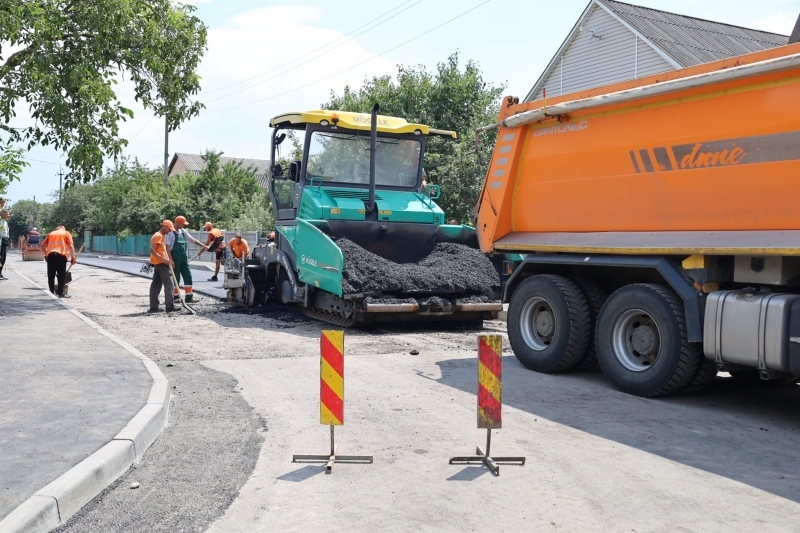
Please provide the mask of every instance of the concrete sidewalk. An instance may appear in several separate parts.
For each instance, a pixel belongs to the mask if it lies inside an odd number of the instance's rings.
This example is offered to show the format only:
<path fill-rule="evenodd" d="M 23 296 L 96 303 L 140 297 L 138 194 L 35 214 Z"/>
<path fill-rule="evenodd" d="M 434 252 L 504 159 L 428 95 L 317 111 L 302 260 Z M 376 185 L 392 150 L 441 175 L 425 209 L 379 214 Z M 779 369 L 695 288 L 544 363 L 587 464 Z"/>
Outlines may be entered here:
<path fill-rule="evenodd" d="M 168 406 L 168 385 L 160 372 L 155 368 L 159 391 L 155 391 L 154 373 L 147 365 L 156 366 L 145 357 L 78 313 L 70 310 L 15 271 L 5 271 L 8 280 L 0 281 L 0 437 L 0 531 L 24 531 L 36 524 L 36 530 L 47 531 L 72 514 L 100 490 L 130 466 L 163 427 Z"/>
<path fill-rule="evenodd" d="M 150 260 L 149 258 L 141 257 L 121 256 L 97 254 L 81 254 L 78 263 L 143 277 L 151 279 L 153 274 L 145 274 L 141 272 L 142 265 Z M 210 282 L 206 280 L 213 274 L 214 263 L 207 264 L 190 262 L 193 279 L 193 288 L 196 293 L 223 299 L 227 298 L 227 292 L 222 286 L 224 276 L 223 269 L 220 269 L 219 282 Z"/>

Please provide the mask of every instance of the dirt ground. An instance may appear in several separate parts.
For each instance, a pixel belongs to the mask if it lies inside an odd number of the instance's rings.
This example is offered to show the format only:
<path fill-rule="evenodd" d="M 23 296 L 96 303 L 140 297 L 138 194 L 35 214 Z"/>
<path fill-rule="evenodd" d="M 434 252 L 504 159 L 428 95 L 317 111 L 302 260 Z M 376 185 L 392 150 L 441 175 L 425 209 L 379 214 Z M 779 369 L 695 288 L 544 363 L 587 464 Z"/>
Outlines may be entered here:
<path fill-rule="evenodd" d="M 279 306 L 250 312 L 206 297 L 195 305 L 199 315 L 147 315 L 149 280 L 77 265 L 69 303 L 158 362 L 179 368 L 189 361 L 234 377 L 241 395 L 265 424 L 264 440 L 255 467 L 229 506 L 209 524 L 212 531 L 528 531 L 800 531 L 800 420 L 795 416 L 800 402 L 800 386 L 777 389 L 750 388 L 721 376 L 705 392 L 656 400 L 638 398 L 616 392 L 599 372 L 553 376 L 533 373 L 522 368 L 504 344 L 504 426 L 493 438 L 492 449 L 497 455 L 526 455 L 526 466 L 502 466 L 499 478 L 478 466 L 448 465 L 449 456 L 468 454 L 484 444 L 485 432 L 476 429 L 476 336 L 482 333 L 506 334 L 504 322 L 486 322 L 483 328 L 389 326 L 345 332 L 345 426 L 336 430 L 342 453 L 375 454 L 373 465 L 338 465 L 329 477 L 321 466 L 291 463 L 291 453 L 325 453 L 329 432 L 318 424 L 319 333 L 330 327 Z M 44 284 L 44 263 L 12 263 L 13 267 Z"/>

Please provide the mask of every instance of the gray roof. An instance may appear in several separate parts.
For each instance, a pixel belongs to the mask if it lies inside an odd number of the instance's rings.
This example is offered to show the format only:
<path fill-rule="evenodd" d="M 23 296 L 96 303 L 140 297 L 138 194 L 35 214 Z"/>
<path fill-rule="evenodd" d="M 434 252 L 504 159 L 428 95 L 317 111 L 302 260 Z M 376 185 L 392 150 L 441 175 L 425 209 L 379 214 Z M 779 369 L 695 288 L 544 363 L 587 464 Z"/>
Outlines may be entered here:
<path fill-rule="evenodd" d="M 240 162 L 245 169 L 250 168 L 255 169 L 255 174 L 262 186 L 266 185 L 266 178 L 269 168 L 269 160 L 246 158 L 241 158 L 221 156 L 220 161 L 221 167 L 230 162 Z M 205 162 L 199 154 L 178 153 L 176 152 L 169 166 L 169 172 L 171 173 L 173 166 L 179 158 L 187 170 L 197 174 L 205 167 Z"/>
<path fill-rule="evenodd" d="M 659 48 L 682 67 L 686 67 L 785 45 L 790 41 L 788 36 L 726 24 L 667 12 L 611 0 L 596 0 L 605 6 L 655 46 Z"/>

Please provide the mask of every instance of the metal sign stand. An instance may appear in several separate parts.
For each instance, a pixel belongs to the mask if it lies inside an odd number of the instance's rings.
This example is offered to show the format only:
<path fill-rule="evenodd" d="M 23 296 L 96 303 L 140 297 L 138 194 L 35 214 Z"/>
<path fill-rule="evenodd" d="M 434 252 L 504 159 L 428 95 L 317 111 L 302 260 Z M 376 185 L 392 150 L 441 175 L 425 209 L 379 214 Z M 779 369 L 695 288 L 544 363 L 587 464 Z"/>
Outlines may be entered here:
<path fill-rule="evenodd" d="M 478 411 L 477 424 L 479 429 L 487 429 L 486 453 L 482 452 L 480 448 L 476 447 L 476 456 L 466 456 L 452 457 L 448 464 L 482 463 L 486 465 L 495 476 L 499 476 L 499 465 L 495 463 L 525 464 L 525 457 L 491 457 L 490 453 L 492 429 L 500 429 L 502 425 L 502 337 L 498 335 L 479 336 L 478 343 Z"/>
<path fill-rule="evenodd" d="M 326 461 L 326 473 L 331 474 L 333 466 L 336 462 L 363 463 L 373 463 L 373 456 L 361 456 L 337 455 L 338 447 L 335 443 L 334 429 L 336 425 L 344 425 L 344 331 L 326 330 L 321 333 L 320 344 L 321 357 L 320 362 L 320 424 L 330 426 L 330 440 L 331 446 L 329 455 L 294 454 L 291 462 L 310 461 Z"/>
<path fill-rule="evenodd" d="M 449 460 L 449 464 L 456 464 L 483 463 L 493 472 L 493 474 L 499 476 L 499 466 L 495 463 L 504 463 L 525 465 L 526 457 L 490 457 L 491 435 L 491 428 L 487 428 L 487 434 L 486 454 L 484 454 L 479 447 L 476 447 L 476 456 L 472 456 L 454 457 Z"/>
<path fill-rule="evenodd" d="M 293 455 L 293 462 L 320 461 L 327 461 L 326 468 L 326 473 L 332 473 L 332 469 L 336 461 L 341 462 L 373 464 L 373 456 L 343 455 L 337 455 L 339 445 L 335 444 L 334 431 L 335 425 L 330 425 L 331 448 L 330 455 L 319 455 L 297 454 Z"/>

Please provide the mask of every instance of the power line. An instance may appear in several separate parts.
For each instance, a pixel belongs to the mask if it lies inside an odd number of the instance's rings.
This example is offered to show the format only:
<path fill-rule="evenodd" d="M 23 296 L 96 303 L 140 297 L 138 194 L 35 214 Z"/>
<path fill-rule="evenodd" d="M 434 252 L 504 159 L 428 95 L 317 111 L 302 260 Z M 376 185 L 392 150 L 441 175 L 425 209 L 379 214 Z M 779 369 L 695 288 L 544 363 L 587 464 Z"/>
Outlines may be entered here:
<path fill-rule="evenodd" d="M 153 115 L 147 122 L 129 141 L 129 142 L 136 138 L 149 124 L 155 117 L 155 115 Z"/>
<path fill-rule="evenodd" d="M 215 89 L 204 91 L 205 94 L 209 94 L 215 92 L 247 82 L 280 69 L 308 56 L 331 45 L 377 20 L 398 9 L 413 0 L 406 0 L 406 1 L 364 24 L 344 35 L 324 45 L 305 54 L 267 71 L 261 73 L 241 81 L 234 83 Z"/>
<path fill-rule="evenodd" d="M 33 161 L 41 163 L 49 164 L 58 166 L 64 164 L 62 163 L 57 163 L 45 161 L 40 160 L 36 159 L 29 158 L 25 156 L 22 158 L 28 161 Z"/>
<path fill-rule="evenodd" d="M 485 0 L 485 1 L 434 27 L 412 38 L 366 60 L 360 62 L 327 76 L 306 84 L 262 99 L 237 106 L 216 110 L 209 111 L 206 113 L 216 113 L 233 110 L 263 102 L 310 86 L 352 69 L 382 56 L 432 32 L 484 5 L 492 0 Z"/>
<path fill-rule="evenodd" d="M 246 87 L 206 102 L 204 103 L 211 103 L 234 95 L 264 83 L 304 65 L 323 55 L 324 55 L 349 42 L 361 35 L 377 27 L 422 2 L 422 0 L 418 0 L 418 1 L 388 18 L 356 35 L 321 53 L 316 55 L 305 61 L 285 70 L 258 82 Z"/>

